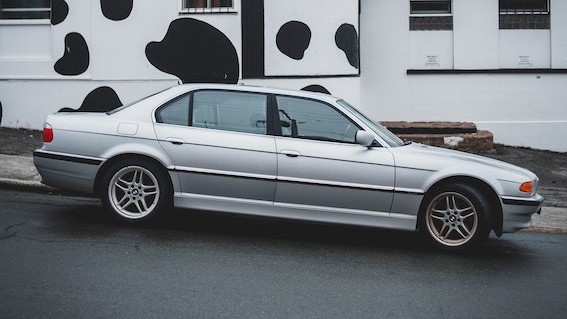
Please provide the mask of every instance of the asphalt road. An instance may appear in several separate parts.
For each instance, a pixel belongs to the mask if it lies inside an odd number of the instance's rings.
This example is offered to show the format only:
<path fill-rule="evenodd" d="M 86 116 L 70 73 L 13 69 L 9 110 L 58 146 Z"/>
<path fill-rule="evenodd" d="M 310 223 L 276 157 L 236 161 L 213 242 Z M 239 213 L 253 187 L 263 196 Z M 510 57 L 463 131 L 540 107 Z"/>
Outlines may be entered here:
<path fill-rule="evenodd" d="M 418 234 L 365 228 L 315 224 L 177 210 L 160 222 L 150 226 L 128 227 L 116 223 L 105 215 L 97 200 L 0 190 L 0 318 L 353 318 L 563 318 L 567 312 L 567 235 L 528 233 L 509 234 L 500 239 L 491 238 L 482 249 L 463 254 L 449 254 L 431 249 Z"/>

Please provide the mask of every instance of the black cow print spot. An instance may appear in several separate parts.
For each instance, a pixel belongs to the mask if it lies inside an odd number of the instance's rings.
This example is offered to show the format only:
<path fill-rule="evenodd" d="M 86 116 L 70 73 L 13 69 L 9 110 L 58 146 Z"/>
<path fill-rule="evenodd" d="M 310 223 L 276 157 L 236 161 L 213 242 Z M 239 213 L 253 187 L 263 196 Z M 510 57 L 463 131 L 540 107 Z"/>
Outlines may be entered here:
<path fill-rule="evenodd" d="M 79 75 L 86 71 L 89 65 L 89 52 L 87 44 L 84 38 L 78 33 L 73 32 L 66 35 L 65 40 L 65 49 L 63 57 L 56 62 L 54 68 L 56 72 L 62 75 Z"/>
<path fill-rule="evenodd" d="M 104 16 L 109 19 L 115 21 L 119 21 L 128 18 L 132 10 L 133 6 L 133 0 L 100 0 L 101 8 Z"/>
<path fill-rule="evenodd" d="M 284 24 L 279 30 L 276 36 L 276 43 L 278 48 L 282 53 L 291 58 L 297 60 L 303 59 L 305 52 L 309 46 L 311 38 L 311 30 L 305 23 L 297 21 L 291 21 Z"/>
<path fill-rule="evenodd" d="M 350 65 L 358 69 L 359 67 L 359 52 L 358 35 L 356 30 L 354 26 L 350 24 L 345 23 L 340 26 L 337 31 L 335 35 L 335 40 L 337 47 L 345 53 Z"/>
<path fill-rule="evenodd" d="M 178 77 L 185 83 L 205 82 L 216 83 L 228 83 L 237 84 L 239 77 L 239 62 L 236 49 L 226 35 L 212 26 L 202 21 L 190 18 L 176 19 L 171 23 L 166 35 L 161 42 L 151 42 L 146 47 L 146 55 L 150 63 L 160 70 Z"/>
<path fill-rule="evenodd" d="M 327 94 L 331 95 L 331 93 L 324 87 L 320 85 L 310 85 L 301 89 L 301 90 L 306 91 L 321 93 Z"/>
<path fill-rule="evenodd" d="M 52 0 L 51 7 L 51 23 L 52 25 L 56 25 L 62 22 L 66 19 L 67 16 L 69 11 L 69 7 L 65 0 Z"/>
<path fill-rule="evenodd" d="M 85 98 L 82 104 L 79 109 L 75 110 L 70 108 L 63 108 L 58 112 L 107 112 L 119 107 L 123 105 L 118 96 L 116 92 L 111 88 L 106 86 L 102 86 L 90 92 Z"/>
<path fill-rule="evenodd" d="M 2 108 L 2 104 L 0 101 L 0 124 L 1 126 L 2 118 L 2 112 L 3 112 Z"/>

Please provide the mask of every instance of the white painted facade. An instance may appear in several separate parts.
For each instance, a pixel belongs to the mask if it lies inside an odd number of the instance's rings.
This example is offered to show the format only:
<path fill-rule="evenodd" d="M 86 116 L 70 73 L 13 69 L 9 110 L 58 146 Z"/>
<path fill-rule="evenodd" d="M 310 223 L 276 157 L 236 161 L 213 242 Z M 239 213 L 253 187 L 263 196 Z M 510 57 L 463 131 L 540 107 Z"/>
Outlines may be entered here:
<path fill-rule="evenodd" d="M 499 30 L 498 0 L 452 0 L 453 31 L 409 31 L 410 3 L 405 0 L 361 0 L 360 17 L 358 22 L 358 0 L 327 0 L 289 1 L 265 0 L 264 38 L 265 78 L 241 79 L 241 83 L 298 89 L 314 84 L 322 85 L 334 95 L 344 98 L 378 121 L 471 121 L 495 134 L 495 142 L 567 152 L 567 4 L 567 0 L 550 0 L 550 30 Z M 144 49 L 149 42 L 162 40 L 172 20 L 183 18 L 191 18 L 205 21 L 226 35 L 236 49 L 242 66 L 242 42 L 240 1 L 235 1 L 235 13 L 181 13 L 181 0 L 135 0 L 131 15 L 123 21 L 113 21 L 103 17 L 99 0 L 65 0 L 69 5 L 69 14 L 63 22 L 53 27 L 48 21 L 27 21 L 19 22 L 0 20 L 0 102 L 2 106 L 1 126 L 40 129 L 46 116 L 64 107 L 78 108 L 87 94 L 100 86 L 111 86 L 124 104 L 177 83 L 179 78 L 156 69 L 147 59 Z M 312 44 L 301 61 L 286 59 L 275 47 L 274 37 L 280 25 L 288 20 L 300 20 L 308 24 L 312 31 Z M 52 67 L 63 54 L 65 36 L 71 32 L 80 32 L 89 46 L 90 63 L 86 72 L 75 76 L 62 76 Z M 347 64 L 334 42 L 335 29 L 342 22 L 353 23 L 360 37 L 360 70 Z M 408 74 L 407 70 L 446 70 L 463 72 Z M 536 69 L 542 72 L 498 72 L 502 69 L 520 70 Z M 476 70 L 486 70 L 481 73 L 470 73 Z"/>

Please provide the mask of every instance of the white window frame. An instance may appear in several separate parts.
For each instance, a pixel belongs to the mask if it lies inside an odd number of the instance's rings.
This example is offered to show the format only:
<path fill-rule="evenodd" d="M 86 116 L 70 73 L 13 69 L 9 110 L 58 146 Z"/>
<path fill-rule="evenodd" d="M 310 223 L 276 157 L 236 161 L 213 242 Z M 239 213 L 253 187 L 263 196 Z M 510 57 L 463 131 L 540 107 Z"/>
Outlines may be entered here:
<path fill-rule="evenodd" d="M 206 0 L 208 4 L 208 8 L 189 8 L 185 7 L 186 0 L 180 0 L 180 13 L 187 14 L 191 14 L 214 13 L 237 13 L 240 6 L 240 0 L 233 0 L 233 6 L 229 8 L 230 7 L 219 7 L 211 8 L 211 4 L 213 0 Z"/>
<path fill-rule="evenodd" d="M 42 19 L 0 19 L 0 24 L 7 25 L 24 25 L 28 24 L 33 25 L 37 25 L 50 24 L 51 14 L 52 7 L 46 8 L 24 8 L 26 7 L 20 8 L 6 9 L 2 10 L 0 6 L 0 10 L 5 11 L 16 11 L 20 12 L 31 11 L 35 11 L 50 12 L 50 17 Z M 1 5 L 2 0 L 0 0 Z"/>

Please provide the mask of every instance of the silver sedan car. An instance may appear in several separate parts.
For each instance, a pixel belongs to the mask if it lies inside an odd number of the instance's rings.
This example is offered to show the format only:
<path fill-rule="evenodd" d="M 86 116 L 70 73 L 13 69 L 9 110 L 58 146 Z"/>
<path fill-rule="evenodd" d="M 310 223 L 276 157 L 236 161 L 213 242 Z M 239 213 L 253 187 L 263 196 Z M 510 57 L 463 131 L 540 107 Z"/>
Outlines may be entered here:
<path fill-rule="evenodd" d="M 176 86 L 107 113 L 62 112 L 50 115 L 45 122 L 43 147 L 34 152 L 34 162 L 46 185 L 98 195 L 108 210 L 121 220 L 134 223 L 146 221 L 175 207 L 407 230 L 421 230 L 438 246 L 451 250 L 465 249 L 483 241 L 492 229 L 498 236 L 506 232 L 513 232 L 531 225 L 531 215 L 540 210 L 543 199 L 537 192 L 539 179 L 532 172 L 513 165 L 479 156 L 403 141 L 341 99 L 325 94 L 236 85 L 190 84 Z"/>

